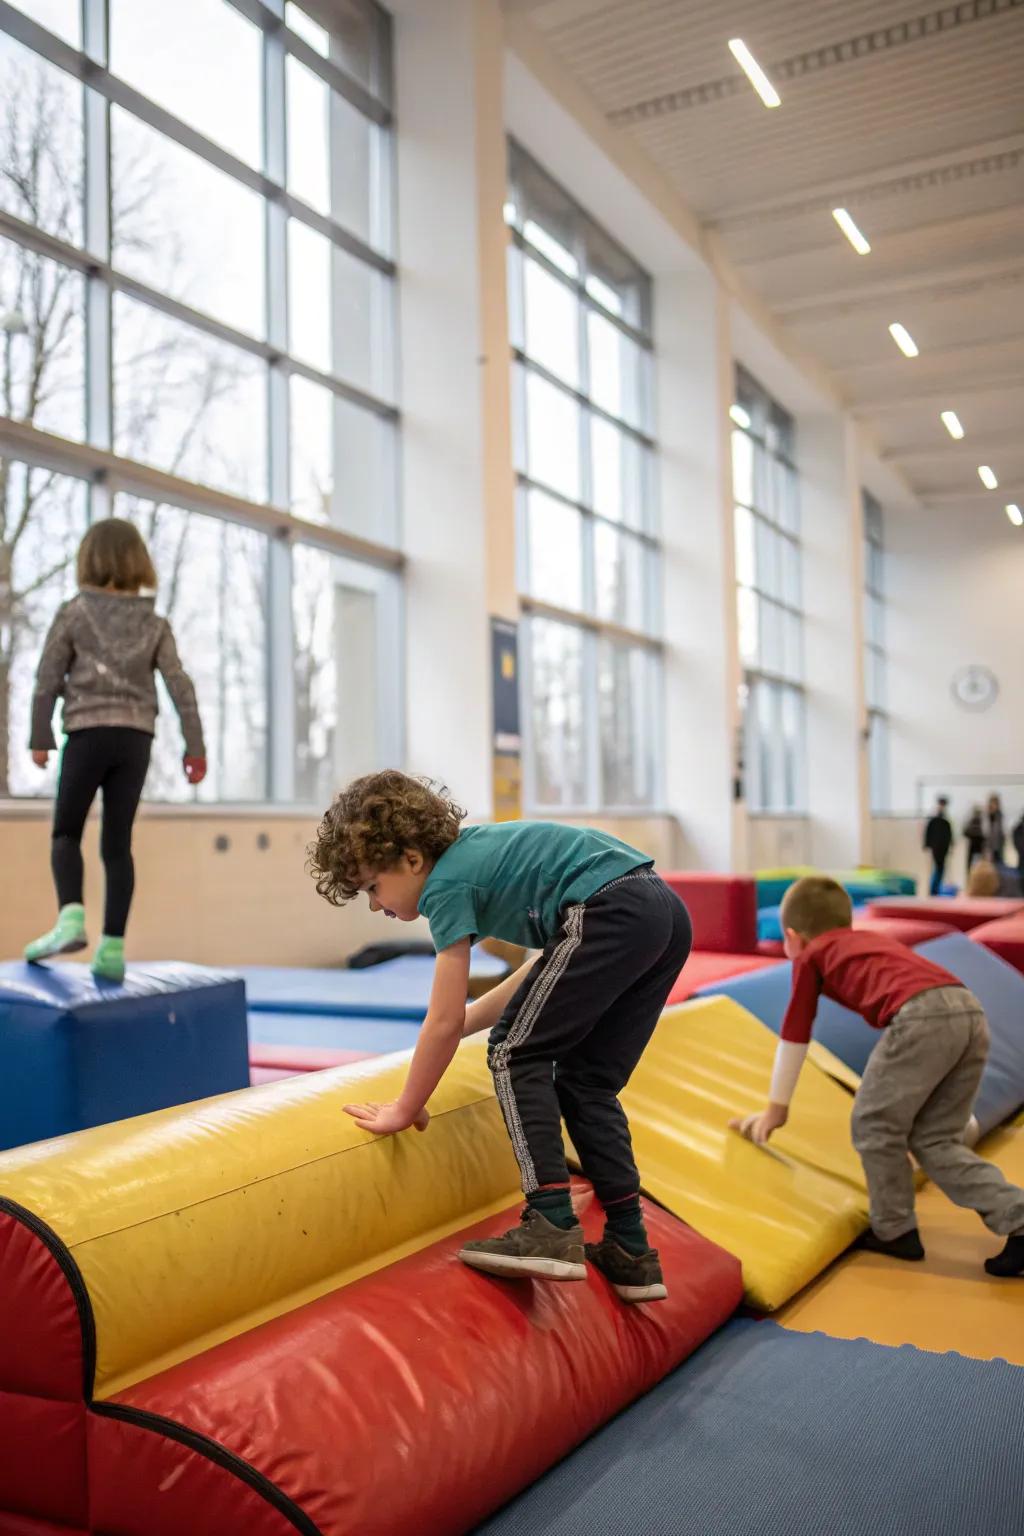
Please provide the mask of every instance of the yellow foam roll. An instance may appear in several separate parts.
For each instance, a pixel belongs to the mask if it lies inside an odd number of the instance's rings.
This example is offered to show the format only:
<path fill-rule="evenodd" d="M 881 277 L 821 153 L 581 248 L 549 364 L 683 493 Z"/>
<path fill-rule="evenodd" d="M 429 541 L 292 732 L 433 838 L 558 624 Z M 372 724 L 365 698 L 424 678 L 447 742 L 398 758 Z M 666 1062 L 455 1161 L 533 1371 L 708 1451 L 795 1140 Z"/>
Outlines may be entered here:
<path fill-rule="evenodd" d="M 731 999 L 714 997 L 695 1001 L 665 1014 L 623 1098 L 630 1120 L 644 1189 L 671 1211 L 741 1259 L 748 1302 L 772 1311 L 805 1285 L 843 1251 L 867 1224 L 867 1199 L 861 1166 L 850 1140 L 851 1095 L 811 1062 L 806 1064 L 794 1098 L 789 1124 L 765 1148 L 755 1147 L 727 1128 L 730 1118 L 765 1108 L 777 1039 L 764 1025 Z"/>
<path fill-rule="evenodd" d="M 483 1039 L 465 1043 L 431 1103 L 433 1118 L 429 1130 L 376 1139 L 341 1111 L 351 1099 L 391 1100 L 400 1089 L 408 1061 L 406 1055 L 298 1077 L 67 1136 L 0 1155 L 0 1193 L 45 1220 L 69 1249 L 85 1280 L 95 1317 L 97 1338 L 97 1396 L 106 1396 L 149 1374 L 397 1259 L 516 1201 L 519 1177 L 486 1066 Z"/>

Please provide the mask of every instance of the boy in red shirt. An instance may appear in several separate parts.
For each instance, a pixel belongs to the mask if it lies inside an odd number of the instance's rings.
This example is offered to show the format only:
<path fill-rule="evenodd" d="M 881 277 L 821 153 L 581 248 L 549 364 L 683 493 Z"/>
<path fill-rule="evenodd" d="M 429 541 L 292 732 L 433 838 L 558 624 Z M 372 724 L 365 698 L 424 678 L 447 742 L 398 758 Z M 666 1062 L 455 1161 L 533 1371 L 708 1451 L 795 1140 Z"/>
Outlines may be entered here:
<path fill-rule="evenodd" d="M 768 1108 L 731 1124 L 749 1139 L 762 1145 L 788 1119 L 788 1106 L 807 1052 L 820 994 L 858 1012 L 882 1035 L 871 1054 L 854 1101 L 851 1136 L 863 1163 L 869 1193 L 871 1228 L 861 1243 L 870 1250 L 910 1261 L 925 1257 L 916 1224 L 914 1179 L 908 1151 L 953 1203 L 976 1210 L 991 1230 L 1007 1238 L 1004 1250 L 984 1263 L 990 1275 L 1024 1276 L 1024 1192 L 966 1146 L 964 1137 L 988 1053 L 989 1031 L 981 1004 L 955 976 L 889 937 L 853 930 L 850 896 L 836 881 L 815 875 L 796 882 L 786 893 L 781 914 L 786 956 L 793 961 L 792 991 L 776 1055 Z"/>

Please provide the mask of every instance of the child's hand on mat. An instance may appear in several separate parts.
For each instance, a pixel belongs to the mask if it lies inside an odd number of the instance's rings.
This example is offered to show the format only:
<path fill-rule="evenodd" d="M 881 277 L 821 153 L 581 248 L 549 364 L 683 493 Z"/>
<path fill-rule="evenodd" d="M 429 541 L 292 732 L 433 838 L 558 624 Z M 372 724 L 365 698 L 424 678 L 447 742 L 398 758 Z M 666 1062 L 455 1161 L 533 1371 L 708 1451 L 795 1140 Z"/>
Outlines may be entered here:
<path fill-rule="evenodd" d="M 755 1144 L 762 1145 L 766 1143 L 774 1131 L 785 1125 L 788 1118 L 788 1110 L 786 1106 L 771 1104 L 765 1111 L 735 1118 L 730 1121 L 730 1127 Z"/>
<path fill-rule="evenodd" d="M 345 1112 L 354 1118 L 361 1127 L 378 1135 L 394 1134 L 413 1126 L 419 1131 L 425 1131 L 430 1119 L 429 1112 L 423 1107 L 413 1116 L 396 1101 L 388 1104 L 369 1103 L 344 1105 Z"/>
<path fill-rule="evenodd" d="M 207 771 L 207 760 L 203 757 L 194 757 L 186 754 L 183 759 L 185 775 L 191 785 L 198 785 L 205 778 Z"/>
<path fill-rule="evenodd" d="M 48 764 L 49 752 L 46 750 L 33 750 L 31 754 L 34 765 L 41 769 L 45 769 Z"/>

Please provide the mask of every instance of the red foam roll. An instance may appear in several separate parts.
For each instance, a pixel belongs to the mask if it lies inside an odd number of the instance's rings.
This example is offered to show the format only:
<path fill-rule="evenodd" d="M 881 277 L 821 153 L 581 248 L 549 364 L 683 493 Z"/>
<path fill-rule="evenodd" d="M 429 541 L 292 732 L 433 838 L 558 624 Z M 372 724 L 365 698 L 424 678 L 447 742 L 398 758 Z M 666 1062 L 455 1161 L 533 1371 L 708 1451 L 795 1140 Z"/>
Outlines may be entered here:
<path fill-rule="evenodd" d="M 586 1282 L 501 1282 L 464 1267 L 454 1256 L 463 1239 L 499 1232 L 517 1218 L 514 1209 L 129 1389 L 117 1401 L 179 1422 L 228 1448 L 272 1482 L 310 1517 L 323 1536 L 404 1536 L 415 1530 L 435 1536 L 465 1532 L 535 1478 L 678 1364 L 728 1317 L 742 1298 L 739 1261 L 653 1206 L 647 1213 L 652 1241 L 661 1249 L 670 1299 L 641 1307 L 627 1306 L 592 1269 Z M 180 1449 L 153 1436 L 144 1457 L 113 1454 L 94 1466 L 95 1490 L 110 1528 L 120 1530 L 118 1487 L 138 1509 L 175 1470 L 183 1531 L 205 1536 L 205 1471 L 183 1463 Z M 585 1225 L 591 1238 L 598 1236 L 603 1218 L 586 1194 Z M 238 1521 L 219 1526 L 216 1536 L 249 1536 L 250 1527 Z"/>

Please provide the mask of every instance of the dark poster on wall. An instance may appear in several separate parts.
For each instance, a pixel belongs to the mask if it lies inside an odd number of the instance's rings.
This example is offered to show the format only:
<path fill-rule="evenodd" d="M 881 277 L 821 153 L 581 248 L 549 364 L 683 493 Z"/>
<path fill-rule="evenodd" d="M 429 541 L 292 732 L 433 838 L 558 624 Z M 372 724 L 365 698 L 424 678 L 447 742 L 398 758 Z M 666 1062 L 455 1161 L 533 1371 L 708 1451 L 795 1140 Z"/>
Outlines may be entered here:
<path fill-rule="evenodd" d="M 516 820 L 522 815 L 522 775 L 518 659 L 518 630 L 516 624 L 503 619 L 491 618 L 492 659 L 492 698 L 493 728 L 492 743 L 494 820 L 499 821 Z"/>

